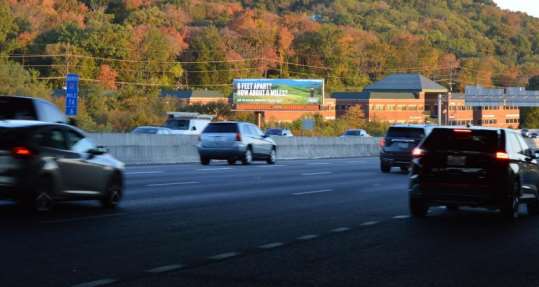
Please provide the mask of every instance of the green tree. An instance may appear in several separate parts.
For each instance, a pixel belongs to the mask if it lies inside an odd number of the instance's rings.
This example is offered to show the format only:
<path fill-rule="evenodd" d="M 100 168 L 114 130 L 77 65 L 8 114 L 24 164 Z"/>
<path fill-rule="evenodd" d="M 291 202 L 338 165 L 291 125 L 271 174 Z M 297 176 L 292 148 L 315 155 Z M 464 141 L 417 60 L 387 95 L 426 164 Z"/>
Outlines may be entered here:
<path fill-rule="evenodd" d="M 527 128 L 539 128 L 539 108 L 522 108 L 521 111 L 521 122 L 522 127 Z M 539 90 L 539 75 L 530 78 L 528 82 L 527 90 L 532 90 L 536 91 Z"/>

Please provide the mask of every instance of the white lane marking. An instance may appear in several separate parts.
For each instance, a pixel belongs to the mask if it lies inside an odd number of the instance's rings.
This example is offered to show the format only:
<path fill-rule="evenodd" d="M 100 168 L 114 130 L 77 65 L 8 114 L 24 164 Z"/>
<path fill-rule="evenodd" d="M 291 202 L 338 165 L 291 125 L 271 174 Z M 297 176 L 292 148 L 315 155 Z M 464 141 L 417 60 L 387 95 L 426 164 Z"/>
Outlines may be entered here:
<path fill-rule="evenodd" d="M 332 163 L 320 162 L 317 162 L 313 163 L 306 163 L 306 165 L 329 165 Z"/>
<path fill-rule="evenodd" d="M 163 183 L 149 184 L 145 186 L 148 187 L 152 187 L 167 186 L 182 185 L 193 184 L 197 184 L 201 182 L 193 181 L 189 181 L 187 182 L 177 182 L 167 183 Z"/>
<path fill-rule="evenodd" d="M 332 172 L 315 172 L 313 173 L 303 173 L 300 175 L 304 176 L 308 176 L 321 175 L 325 175 L 332 174 Z"/>
<path fill-rule="evenodd" d="M 235 252 L 225 252 L 227 253 L 223 253 L 208 257 L 210 258 L 208 259 L 215 260 L 223 260 L 229 258 L 234 257 L 239 255 L 239 253 Z"/>
<path fill-rule="evenodd" d="M 339 228 L 332 229 L 331 232 L 336 233 L 337 233 L 348 231 L 352 229 L 348 227 L 337 227 Z"/>
<path fill-rule="evenodd" d="M 71 287 L 93 287 L 102 286 L 106 285 L 111 284 L 117 281 L 116 279 L 106 278 L 107 279 L 102 279 L 89 282 L 82 283 L 80 284 L 74 285 Z"/>
<path fill-rule="evenodd" d="M 305 235 L 295 238 L 298 240 L 309 240 L 317 238 L 320 235 L 312 234 L 307 234 L 309 235 Z"/>
<path fill-rule="evenodd" d="M 370 226 L 375 225 L 379 223 L 379 221 L 366 221 L 368 222 L 364 222 L 359 225 L 361 226 Z"/>
<path fill-rule="evenodd" d="M 408 215 L 396 215 L 398 216 L 394 216 L 393 219 L 407 219 L 411 217 Z"/>
<path fill-rule="evenodd" d="M 142 171 L 138 172 L 126 172 L 125 175 L 131 175 L 148 174 L 154 174 L 163 173 L 163 171 Z"/>
<path fill-rule="evenodd" d="M 278 167 L 285 167 L 289 165 L 256 165 L 256 167 L 263 168 Z"/>
<path fill-rule="evenodd" d="M 70 222 L 86 220 L 97 219 L 109 217 L 121 216 L 127 213 L 117 213 L 115 214 L 108 214 L 102 215 L 90 216 L 74 218 L 67 219 L 51 220 L 42 221 L 39 223 L 46 224 L 50 224 L 59 223 Z"/>
<path fill-rule="evenodd" d="M 303 192 L 292 193 L 292 195 L 296 196 L 303 195 L 315 194 L 329 192 L 333 191 L 333 189 L 324 189 L 322 190 L 311 191 Z"/>
<path fill-rule="evenodd" d="M 285 244 L 281 242 L 273 242 L 275 243 L 270 243 L 258 246 L 258 248 L 265 249 L 270 249 L 282 246 Z"/>
<path fill-rule="evenodd" d="M 160 273 L 167 272 L 180 269 L 184 266 L 181 265 L 165 265 L 167 266 L 162 266 L 147 270 L 145 271 L 148 273 Z"/>
<path fill-rule="evenodd" d="M 223 167 L 221 168 L 209 168 L 195 169 L 198 171 L 215 171 L 226 170 L 230 170 L 233 168 L 227 167 Z"/>

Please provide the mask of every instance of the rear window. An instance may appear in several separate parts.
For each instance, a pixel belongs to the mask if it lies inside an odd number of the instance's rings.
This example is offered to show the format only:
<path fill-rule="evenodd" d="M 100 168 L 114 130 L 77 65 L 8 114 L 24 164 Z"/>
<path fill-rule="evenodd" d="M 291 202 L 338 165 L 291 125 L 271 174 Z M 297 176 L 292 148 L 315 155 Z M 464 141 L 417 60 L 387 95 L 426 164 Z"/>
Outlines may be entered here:
<path fill-rule="evenodd" d="M 205 129 L 202 133 L 237 133 L 238 129 L 237 124 L 233 123 L 210 123 Z"/>
<path fill-rule="evenodd" d="M 482 152 L 493 153 L 497 151 L 499 146 L 499 135 L 497 131 L 492 130 L 444 129 L 434 129 L 424 142 L 422 146 L 425 150 L 436 151 L 463 151 Z"/>
<path fill-rule="evenodd" d="M 425 136 L 425 132 L 423 128 L 398 127 L 390 127 L 388 131 L 386 136 L 388 137 L 395 138 L 410 138 L 417 139 L 422 138 Z"/>
<path fill-rule="evenodd" d="M 189 128 L 189 126 L 190 120 L 184 119 L 168 119 L 165 124 L 165 127 L 176 130 L 188 130 Z"/>
<path fill-rule="evenodd" d="M 0 128 L 0 149 L 3 149 L 10 148 L 16 145 L 19 145 L 24 143 L 26 139 L 26 134 L 23 130 L 19 129 L 9 128 Z"/>
<path fill-rule="evenodd" d="M 345 135 L 356 136 L 357 136 L 361 135 L 361 131 L 357 130 L 350 130 L 346 132 Z"/>
<path fill-rule="evenodd" d="M 32 100 L 24 98 L 0 97 L 0 120 L 10 119 L 19 120 L 36 120 L 37 118 L 36 112 Z"/>
<path fill-rule="evenodd" d="M 158 133 L 158 129 L 156 128 L 136 128 L 133 132 L 133 133 L 138 134 L 156 134 Z"/>

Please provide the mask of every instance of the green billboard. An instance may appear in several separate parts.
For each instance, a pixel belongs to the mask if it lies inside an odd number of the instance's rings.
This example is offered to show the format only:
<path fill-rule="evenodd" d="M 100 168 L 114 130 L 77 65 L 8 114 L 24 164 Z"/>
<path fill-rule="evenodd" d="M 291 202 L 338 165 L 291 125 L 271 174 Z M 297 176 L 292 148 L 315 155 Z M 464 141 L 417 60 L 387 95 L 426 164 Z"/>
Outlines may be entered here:
<path fill-rule="evenodd" d="M 273 104 L 296 105 L 319 105 L 323 104 L 324 92 L 324 80 L 302 79 L 237 79 L 233 81 L 233 100 L 234 104 Z"/>

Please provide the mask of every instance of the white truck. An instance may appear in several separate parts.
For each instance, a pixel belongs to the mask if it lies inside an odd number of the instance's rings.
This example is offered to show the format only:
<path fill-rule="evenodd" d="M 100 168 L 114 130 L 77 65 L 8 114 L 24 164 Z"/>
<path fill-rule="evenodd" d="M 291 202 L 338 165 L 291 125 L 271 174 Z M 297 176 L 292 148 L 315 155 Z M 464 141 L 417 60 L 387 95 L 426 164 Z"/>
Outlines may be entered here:
<path fill-rule="evenodd" d="M 164 127 L 171 129 L 171 134 L 194 135 L 199 135 L 206 127 L 212 120 L 215 117 L 211 115 L 206 115 L 193 112 L 167 112 L 168 117 L 164 125 Z"/>

